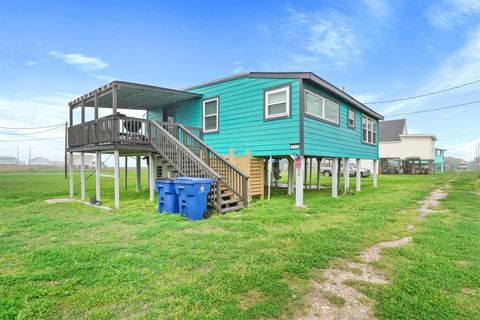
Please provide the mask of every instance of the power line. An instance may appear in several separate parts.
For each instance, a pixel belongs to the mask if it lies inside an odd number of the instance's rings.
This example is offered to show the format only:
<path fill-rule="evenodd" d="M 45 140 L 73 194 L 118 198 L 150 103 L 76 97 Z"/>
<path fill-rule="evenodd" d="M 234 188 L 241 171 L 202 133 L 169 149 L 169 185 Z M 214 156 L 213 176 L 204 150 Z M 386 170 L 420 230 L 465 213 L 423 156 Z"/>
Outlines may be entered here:
<path fill-rule="evenodd" d="M 35 139 L 31 139 L 13 140 L 0 140 L 0 142 L 25 142 L 36 141 L 47 140 L 64 139 L 64 136 L 60 136 L 62 137 L 43 138 Z"/>
<path fill-rule="evenodd" d="M 18 130 L 24 130 L 41 129 L 55 127 L 61 126 L 65 125 L 65 123 L 62 123 L 58 124 L 46 126 L 34 127 L 1 127 L 0 125 L 0 129 Z"/>
<path fill-rule="evenodd" d="M 476 100 L 476 101 L 469 102 L 460 104 L 442 107 L 428 109 L 417 111 L 402 113 L 384 116 L 387 117 L 393 117 L 407 115 L 413 114 L 424 113 L 441 110 L 455 108 L 473 104 L 480 103 L 480 100 Z"/>
<path fill-rule="evenodd" d="M 445 92 L 463 87 L 474 84 L 480 82 L 480 79 L 477 80 L 452 87 L 451 87 L 437 91 L 422 94 L 414 96 L 399 98 L 390 100 L 380 101 L 368 102 L 364 104 L 380 104 L 387 103 L 396 102 L 414 99 L 432 95 Z"/>
<path fill-rule="evenodd" d="M 33 132 L 27 133 L 6 133 L 0 132 L 1 135 L 31 135 L 41 133 L 58 129 L 65 126 L 63 124 L 56 127 L 40 131 Z"/>

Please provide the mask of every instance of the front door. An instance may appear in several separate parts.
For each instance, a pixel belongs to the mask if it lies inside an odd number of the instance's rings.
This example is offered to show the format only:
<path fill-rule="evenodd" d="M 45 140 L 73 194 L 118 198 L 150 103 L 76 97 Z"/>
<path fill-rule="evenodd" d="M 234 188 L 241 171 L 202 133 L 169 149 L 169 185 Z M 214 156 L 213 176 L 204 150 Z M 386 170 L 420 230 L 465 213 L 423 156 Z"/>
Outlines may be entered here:
<path fill-rule="evenodd" d="M 176 137 L 177 137 L 177 133 L 176 126 L 172 125 L 168 125 L 168 123 L 175 123 L 175 106 L 171 105 L 172 106 L 165 106 L 163 109 L 163 116 L 164 128 L 171 134 Z"/>

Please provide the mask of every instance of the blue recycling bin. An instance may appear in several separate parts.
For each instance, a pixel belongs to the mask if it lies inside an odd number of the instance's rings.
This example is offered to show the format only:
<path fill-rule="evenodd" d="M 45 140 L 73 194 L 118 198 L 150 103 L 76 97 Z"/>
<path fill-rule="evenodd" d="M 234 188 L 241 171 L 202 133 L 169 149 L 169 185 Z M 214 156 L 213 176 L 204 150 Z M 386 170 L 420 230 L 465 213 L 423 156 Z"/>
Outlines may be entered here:
<path fill-rule="evenodd" d="M 178 196 L 175 189 L 175 184 L 173 179 L 156 179 L 156 189 L 158 193 L 158 211 L 161 213 L 165 212 L 170 213 L 179 213 L 179 205 Z"/>
<path fill-rule="evenodd" d="M 179 198 L 179 208 L 181 216 L 187 216 L 189 220 L 202 220 L 207 207 L 207 198 L 214 180 L 210 178 L 202 178 L 180 177 L 175 179 L 175 188 Z"/>

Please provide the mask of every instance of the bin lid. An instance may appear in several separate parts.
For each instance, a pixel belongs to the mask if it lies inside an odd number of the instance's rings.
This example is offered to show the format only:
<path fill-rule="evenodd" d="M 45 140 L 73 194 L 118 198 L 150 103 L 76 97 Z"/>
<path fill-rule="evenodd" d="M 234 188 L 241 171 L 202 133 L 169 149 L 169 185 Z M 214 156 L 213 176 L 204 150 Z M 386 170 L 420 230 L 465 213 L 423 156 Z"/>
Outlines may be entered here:
<path fill-rule="evenodd" d="M 206 178 L 188 177 L 179 177 L 175 179 L 175 183 L 190 184 L 206 183 L 210 183 L 214 182 L 214 179 L 210 178 Z"/>
<path fill-rule="evenodd" d="M 170 178 L 160 178 L 156 179 L 156 182 L 159 183 L 173 183 L 174 181 L 174 179 Z"/>

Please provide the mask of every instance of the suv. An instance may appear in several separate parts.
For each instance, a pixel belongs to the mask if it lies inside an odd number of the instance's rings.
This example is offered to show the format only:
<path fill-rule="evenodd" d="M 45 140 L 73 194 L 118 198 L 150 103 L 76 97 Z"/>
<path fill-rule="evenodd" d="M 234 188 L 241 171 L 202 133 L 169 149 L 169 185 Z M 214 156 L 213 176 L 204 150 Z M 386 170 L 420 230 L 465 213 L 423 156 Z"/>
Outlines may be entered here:
<path fill-rule="evenodd" d="M 321 173 L 325 176 L 331 176 L 332 174 L 332 168 L 330 167 L 320 167 L 320 169 Z M 356 172 L 357 170 L 355 165 L 351 163 L 349 165 L 349 176 L 356 176 Z M 362 168 L 361 167 L 360 172 L 361 177 L 366 177 L 370 176 L 370 172 L 371 173 L 369 169 Z M 341 175 L 343 175 L 343 169 L 341 169 Z"/>

